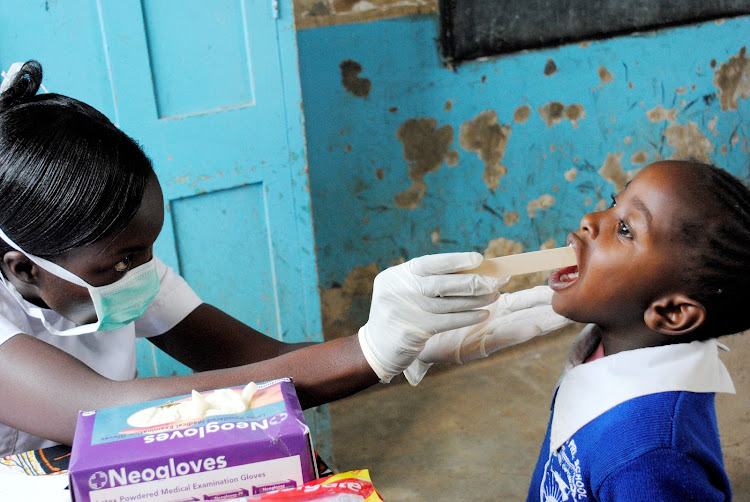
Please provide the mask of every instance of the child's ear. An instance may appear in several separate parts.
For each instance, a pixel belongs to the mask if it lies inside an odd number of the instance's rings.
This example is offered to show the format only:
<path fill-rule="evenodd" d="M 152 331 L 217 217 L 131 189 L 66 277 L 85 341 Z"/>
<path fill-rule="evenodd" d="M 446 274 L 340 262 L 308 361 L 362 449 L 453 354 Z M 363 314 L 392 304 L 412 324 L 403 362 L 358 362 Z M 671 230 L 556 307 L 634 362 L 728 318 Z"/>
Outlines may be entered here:
<path fill-rule="evenodd" d="M 669 335 L 683 335 L 693 331 L 704 323 L 706 316 L 705 307 L 699 302 L 683 294 L 678 293 L 662 297 L 651 303 L 644 314 L 644 321 L 650 329 Z"/>
<path fill-rule="evenodd" d="M 35 279 L 35 268 L 34 264 L 27 256 L 20 252 L 16 251 L 7 251 L 3 257 L 3 261 L 10 273 L 20 280 L 26 283 L 32 283 Z"/>

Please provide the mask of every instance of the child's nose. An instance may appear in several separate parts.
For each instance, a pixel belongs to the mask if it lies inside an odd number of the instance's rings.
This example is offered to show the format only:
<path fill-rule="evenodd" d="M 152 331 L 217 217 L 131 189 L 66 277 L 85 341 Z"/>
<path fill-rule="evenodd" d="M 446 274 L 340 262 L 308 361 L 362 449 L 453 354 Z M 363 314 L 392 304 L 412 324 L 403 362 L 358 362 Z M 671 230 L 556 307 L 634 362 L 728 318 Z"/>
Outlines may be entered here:
<path fill-rule="evenodd" d="M 580 226 L 580 230 L 589 234 L 591 238 L 596 238 L 598 231 L 598 222 L 597 213 L 589 213 L 584 215 L 581 221 Z"/>

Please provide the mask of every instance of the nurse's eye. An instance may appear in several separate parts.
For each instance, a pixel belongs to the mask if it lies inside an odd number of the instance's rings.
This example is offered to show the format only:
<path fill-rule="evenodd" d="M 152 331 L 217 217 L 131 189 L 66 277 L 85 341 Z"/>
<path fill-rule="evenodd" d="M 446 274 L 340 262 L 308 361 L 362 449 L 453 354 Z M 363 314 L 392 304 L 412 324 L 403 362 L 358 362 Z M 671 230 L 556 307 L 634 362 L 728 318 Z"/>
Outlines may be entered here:
<path fill-rule="evenodd" d="M 620 220 L 618 223 L 618 234 L 626 238 L 630 239 L 634 238 L 628 226 L 624 221 Z"/>
<path fill-rule="evenodd" d="M 610 196 L 611 200 L 610 208 L 616 207 L 617 203 L 616 198 L 616 194 L 612 193 Z"/>
<path fill-rule="evenodd" d="M 115 271 L 120 272 L 120 273 L 127 272 L 130 268 L 132 262 L 132 258 L 129 254 L 128 256 L 119 262 L 114 266 Z"/>

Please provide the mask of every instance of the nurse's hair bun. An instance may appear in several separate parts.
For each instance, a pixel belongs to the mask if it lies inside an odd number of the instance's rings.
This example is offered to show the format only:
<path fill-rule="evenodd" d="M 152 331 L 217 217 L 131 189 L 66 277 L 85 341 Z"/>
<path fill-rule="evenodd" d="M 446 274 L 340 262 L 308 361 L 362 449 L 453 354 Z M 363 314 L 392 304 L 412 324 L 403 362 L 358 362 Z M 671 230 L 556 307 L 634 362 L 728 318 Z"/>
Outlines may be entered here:
<path fill-rule="evenodd" d="M 34 59 L 23 64 L 16 72 L 12 66 L 2 83 L 2 92 L 0 95 L 0 112 L 4 111 L 11 107 L 28 101 L 35 96 L 41 85 L 43 73 L 41 64 Z"/>

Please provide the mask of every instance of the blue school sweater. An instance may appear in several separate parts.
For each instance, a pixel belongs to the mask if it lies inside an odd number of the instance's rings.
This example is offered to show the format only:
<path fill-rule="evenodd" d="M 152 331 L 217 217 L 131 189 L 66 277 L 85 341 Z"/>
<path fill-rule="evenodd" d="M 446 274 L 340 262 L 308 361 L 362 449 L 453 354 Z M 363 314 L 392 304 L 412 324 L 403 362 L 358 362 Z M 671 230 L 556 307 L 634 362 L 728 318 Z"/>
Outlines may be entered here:
<path fill-rule="evenodd" d="M 731 489 L 724 468 L 714 405 L 715 392 L 735 392 L 728 373 L 718 357 L 718 343 L 714 340 L 627 351 L 582 364 L 584 357 L 598 341 L 596 327 L 587 327 L 575 343 L 553 401 L 553 411 L 529 490 L 527 502 L 633 501 L 731 501 Z"/>

